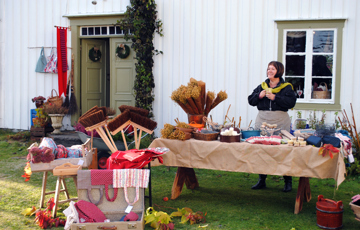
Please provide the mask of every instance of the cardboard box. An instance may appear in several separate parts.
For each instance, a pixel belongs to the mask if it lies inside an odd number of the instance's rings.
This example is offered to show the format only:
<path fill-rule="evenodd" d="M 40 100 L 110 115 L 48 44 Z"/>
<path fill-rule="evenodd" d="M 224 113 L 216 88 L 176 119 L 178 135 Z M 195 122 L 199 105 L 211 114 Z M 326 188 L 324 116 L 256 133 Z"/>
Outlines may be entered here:
<path fill-rule="evenodd" d="M 124 189 L 118 188 L 117 198 L 113 202 L 107 201 L 105 194 L 105 190 L 102 198 L 102 202 L 97 206 L 105 215 L 112 222 L 100 223 L 75 223 L 71 225 L 71 230 L 81 230 L 85 229 L 87 230 L 110 229 L 133 229 L 140 230 L 144 229 L 145 225 L 144 218 L 144 210 L 145 206 L 144 201 L 144 188 L 139 188 L 139 199 L 134 205 L 131 211 L 136 213 L 140 218 L 136 221 L 119 221 L 123 216 L 127 214 L 124 210 L 129 206 L 125 200 Z M 84 200 L 90 202 L 88 198 L 88 190 L 84 189 L 78 189 L 78 200 Z M 136 188 L 128 188 L 128 197 L 131 203 L 135 199 L 136 193 Z M 100 189 L 91 189 L 91 195 L 94 200 L 98 201 L 100 198 Z M 112 198 L 114 193 L 112 186 L 109 186 L 108 193 L 109 191 L 109 197 Z"/>
<path fill-rule="evenodd" d="M 87 168 L 91 165 L 93 157 L 94 152 L 96 152 L 96 149 L 94 149 L 90 150 L 90 139 L 89 139 L 83 144 L 82 145 L 82 153 L 83 157 L 79 158 L 66 158 L 54 159 L 56 160 L 49 162 L 51 163 L 34 163 L 30 162 L 31 170 L 33 172 L 51 171 L 57 166 L 58 166 L 62 165 L 66 163 L 70 163 L 74 165 L 78 165 L 79 161 L 82 160 L 83 162 L 82 166 L 83 168 Z M 38 143 L 33 143 L 28 149 L 39 146 L 38 145 Z"/>

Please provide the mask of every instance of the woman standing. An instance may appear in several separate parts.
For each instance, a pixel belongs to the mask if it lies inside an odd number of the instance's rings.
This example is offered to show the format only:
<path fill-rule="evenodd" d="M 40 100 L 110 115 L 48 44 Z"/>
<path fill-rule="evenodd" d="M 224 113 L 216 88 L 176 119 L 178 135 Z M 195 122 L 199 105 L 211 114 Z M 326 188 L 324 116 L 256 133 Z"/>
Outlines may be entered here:
<path fill-rule="evenodd" d="M 291 121 L 287 111 L 295 106 L 297 98 L 292 86 L 290 83 L 286 83 L 282 77 L 284 70 L 282 62 L 272 61 L 268 64 L 267 73 L 267 79 L 254 89 L 253 93 L 248 96 L 248 101 L 251 106 L 257 106 L 259 111 L 255 123 L 255 129 L 259 130 L 263 122 L 270 124 L 277 124 L 277 129 L 290 131 Z M 258 183 L 251 188 L 254 189 L 261 189 L 267 187 L 265 182 L 267 175 L 260 174 Z M 283 191 L 288 192 L 292 190 L 292 176 L 284 176 L 285 184 Z"/>

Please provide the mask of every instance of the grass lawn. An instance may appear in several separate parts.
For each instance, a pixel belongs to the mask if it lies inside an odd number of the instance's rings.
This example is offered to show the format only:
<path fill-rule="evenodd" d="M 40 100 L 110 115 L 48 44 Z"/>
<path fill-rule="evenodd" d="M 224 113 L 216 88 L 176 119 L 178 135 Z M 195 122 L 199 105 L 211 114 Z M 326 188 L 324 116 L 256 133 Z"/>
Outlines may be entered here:
<path fill-rule="evenodd" d="M 249 188 L 257 182 L 258 175 L 199 169 L 195 169 L 200 187 L 194 190 L 189 190 L 184 186 L 182 194 L 175 200 L 163 201 L 163 197 L 170 197 L 172 185 L 176 172 L 176 168 L 161 166 L 151 168 L 152 177 L 153 207 L 158 211 L 164 211 L 170 214 L 177 208 L 188 207 L 195 211 L 207 212 L 206 223 L 201 225 L 208 225 L 205 229 L 282 229 L 289 230 L 293 228 L 297 230 L 319 229 L 316 224 L 317 223 L 316 208 L 317 196 L 321 194 L 326 198 L 336 200 L 342 200 L 344 205 L 343 222 L 343 229 L 360 229 L 360 222 L 355 220 L 354 215 L 349 205 L 352 196 L 360 193 L 360 177 L 349 177 L 340 185 L 337 191 L 335 187 L 335 179 L 310 179 L 312 198 L 309 203 L 304 203 L 302 211 L 297 215 L 293 214 L 296 194 L 299 178 L 293 178 L 293 191 L 285 194 L 281 191 L 284 184 L 282 177 L 276 176 L 268 176 L 266 189 L 255 191 Z M 25 142 L 9 141 L 5 138 L 9 133 L 0 129 L 0 229 L 40 229 L 34 222 L 34 216 L 24 216 L 20 213 L 26 208 L 34 206 L 38 207 L 40 198 L 42 178 L 42 173 L 33 173 L 28 183 L 21 177 L 26 162 L 27 148 L 30 144 Z M 199 225 L 180 224 L 180 218 L 174 218 L 175 229 L 199 229 Z M 77 193 L 73 181 L 69 178 L 67 182 L 71 197 L 76 197 Z M 50 174 L 48 181 L 48 190 L 55 189 L 56 178 Z M 58 213 L 58 217 L 65 218 L 62 212 L 69 204 L 62 204 Z M 145 204 L 147 209 L 149 203 L 147 198 Z M 46 201 L 52 196 L 48 194 Z M 147 225 L 145 229 L 153 229 Z M 62 193 L 60 199 L 65 199 Z"/>

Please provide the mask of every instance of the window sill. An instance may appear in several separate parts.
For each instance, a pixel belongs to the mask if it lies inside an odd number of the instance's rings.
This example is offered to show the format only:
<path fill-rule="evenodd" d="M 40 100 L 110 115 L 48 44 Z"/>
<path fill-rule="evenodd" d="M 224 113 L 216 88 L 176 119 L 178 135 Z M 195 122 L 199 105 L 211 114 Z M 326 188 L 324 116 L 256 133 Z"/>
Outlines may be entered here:
<path fill-rule="evenodd" d="M 299 110 L 315 110 L 319 111 L 323 110 L 340 111 L 341 109 L 341 105 L 339 104 L 332 104 L 310 103 L 297 103 L 294 109 Z"/>

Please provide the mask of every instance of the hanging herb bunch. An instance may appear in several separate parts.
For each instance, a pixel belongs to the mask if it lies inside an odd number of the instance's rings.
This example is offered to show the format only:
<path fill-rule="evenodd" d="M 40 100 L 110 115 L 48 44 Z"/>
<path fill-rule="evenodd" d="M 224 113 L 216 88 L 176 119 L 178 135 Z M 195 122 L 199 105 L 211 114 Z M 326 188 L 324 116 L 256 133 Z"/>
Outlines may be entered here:
<path fill-rule="evenodd" d="M 131 6 L 128 6 L 123 19 L 117 21 L 117 25 L 123 30 L 125 35 L 124 37 L 126 41 L 131 39 L 132 43 L 131 47 L 136 54 L 137 63 L 135 64 L 136 76 L 134 85 L 135 101 L 135 106 L 138 107 L 149 110 L 149 117 L 153 117 L 152 108 L 152 104 L 154 100 L 153 89 L 155 87 L 154 78 L 152 71 L 154 61 L 153 56 L 163 52 L 155 49 L 153 43 L 155 32 L 162 36 L 162 24 L 161 20 L 157 20 L 157 14 L 155 0 L 130 0 Z"/>
<path fill-rule="evenodd" d="M 101 58 L 101 51 L 95 46 L 89 50 L 89 59 L 94 62 L 96 62 L 100 60 Z"/>
<path fill-rule="evenodd" d="M 122 58 L 120 59 L 124 59 L 128 57 L 130 53 L 130 47 L 125 44 L 121 44 L 119 45 L 118 45 L 115 52 L 117 57 Z"/>

